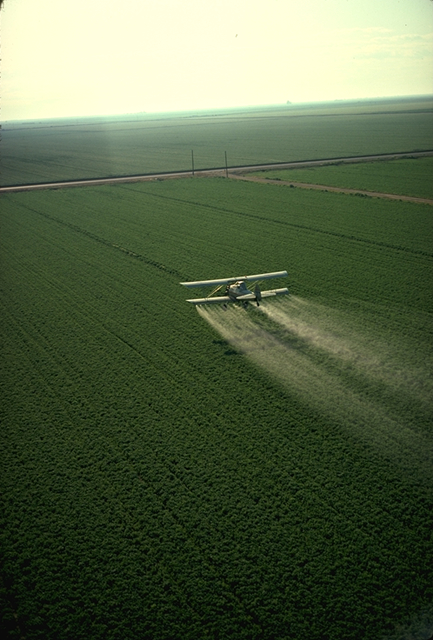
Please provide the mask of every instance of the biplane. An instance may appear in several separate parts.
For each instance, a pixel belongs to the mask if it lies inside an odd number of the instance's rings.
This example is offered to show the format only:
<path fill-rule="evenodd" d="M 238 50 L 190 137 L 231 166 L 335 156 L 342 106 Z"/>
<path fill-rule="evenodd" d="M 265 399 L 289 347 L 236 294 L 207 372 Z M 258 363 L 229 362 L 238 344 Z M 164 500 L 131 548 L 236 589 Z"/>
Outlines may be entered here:
<path fill-rule="evenodd" d="M 287 288 L 281 288 L 261 291 L 259 282 L 266 279 L 287 277 L 287 271 L 276 272 L 237 277 L 189 282 L 183 282 L 179 284 L 189 288 L 213 286 L 213 290 L 206 298 L 197 298 L 186 300 L 194 305 L 217 304 L 221 304 L 225 306 L 229 303 L 239 302 L 245 306 L 251 301 L 255 301 L 258 307 L 263 298 L 286 294 L 290 293 Z M 246 282 L 256 282 L 254 291 L 249 290 L 247 286 Z M 225 295 L 221 296 L 214 295 L 224 287 L 225 285 Z"/>

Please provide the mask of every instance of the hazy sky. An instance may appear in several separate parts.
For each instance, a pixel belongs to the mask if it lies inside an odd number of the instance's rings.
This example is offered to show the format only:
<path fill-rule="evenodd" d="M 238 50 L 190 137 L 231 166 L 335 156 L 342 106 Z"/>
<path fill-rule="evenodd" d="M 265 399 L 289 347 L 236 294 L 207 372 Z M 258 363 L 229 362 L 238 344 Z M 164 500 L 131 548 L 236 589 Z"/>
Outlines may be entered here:
<path fill-rule="evenodd" d="M 326 100 L 433 93 L 433 2 L 428 0 L 52 0 L 4 0 L 1 12 L 1 77 L 2 85 L 1 120 L 82 115 L 166 111 Z"/>

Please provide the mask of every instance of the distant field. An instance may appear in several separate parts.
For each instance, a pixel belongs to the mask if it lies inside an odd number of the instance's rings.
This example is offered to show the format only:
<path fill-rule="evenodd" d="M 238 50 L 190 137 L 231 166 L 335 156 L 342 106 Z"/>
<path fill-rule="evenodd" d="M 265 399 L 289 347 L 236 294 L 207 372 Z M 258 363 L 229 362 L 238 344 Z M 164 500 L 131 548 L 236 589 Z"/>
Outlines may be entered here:
<path fill-rule="evenodd" d="M 226 151 L 229 166 L 408 151 L 433 149 L 433 99 L 355 103 L 339 103 L 310 106 L 298 106 L 212 113 L 166 114 L 147 114 L 122 118 L 45 121 L 30 123 L 6 123 L 2 130 L 0 175 L 1 185 L 21 184 L 81 178 L 115 176 L 192 169 L 191 149 L 194 153 L 195 169 L 224 166 Z"/>
<path fill-rule="evenodd" d="M 416 629 L 426 637 L 432 634 L 433 499 L 432 366 L 433 289 L 431 207 L 222 179 L 191 179 L 13 194 L 1 196 L 2 376 L 1 558 L 3 633 L 29 640 L 216 639 L 398 640 Z M 198 310 L 184 302 L 188 294 L 179 281 L 288 269 L 288 279 L 271 284 L 290 286 L 291 296 L 259 307 Z"/>
<path fill-rule="evenodd" d="M 285 181 L 301 182 L 346 188 L 427 198 L 433 198 L 433 158 L 420 158 L 416 159 L 405 159 L 383 162 L 374 162 L 351 164 L 343 164 L 301 169 L 294 169 L 262 171 L 250 174 L 271 179 L 279 179 Z"/>

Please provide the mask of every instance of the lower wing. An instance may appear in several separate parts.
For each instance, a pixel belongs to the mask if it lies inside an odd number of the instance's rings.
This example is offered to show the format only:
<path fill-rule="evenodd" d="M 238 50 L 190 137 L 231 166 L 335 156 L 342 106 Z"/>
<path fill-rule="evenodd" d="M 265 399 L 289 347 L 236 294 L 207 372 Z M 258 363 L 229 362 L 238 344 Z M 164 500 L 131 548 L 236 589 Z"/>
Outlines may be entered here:
<path fill-rule="evenodd" d="M 232 302 L 231 298 L 228 296 L 219 296 L 214 297 L 211 297 L 198 299 L 198 298 L 194 299 L 190 299 L 186 301 L 189 302 L 195 305 L 210 304 L 215 304 L 219 303 L 222 304 Z"/>
<path fill-rule="evenodd" d="M 232 302 L 239 300 L 239 301 L 256 300 L 256 295 L 252 293 L 241 296 L 239 296 L 234 300 L 228 296 L 219 296 L 204 298 L 190 299 L 186 301 L 195 305 L 212 304 L 224 304 Z M 261 298 L 264 298 L 279 295 L 285 294 L 289 294 L 289 290 L 286 288 L 281 288 L 277 289 L 271 290 L 261 292 Z"/>
<path fill-rule="evenodd" d="M 261 298 L 264 298 L 278 295 L 289 294 L 289 290 L 286 288 L 281 288 L 277 289 L 264 291 L 261 291 Z M 251 294 L 247 294 L 242 296 L 239 296 L 235 299 L 240 300 L 254 300 L 256 299 L 256 295 L 252 293 Z"/>

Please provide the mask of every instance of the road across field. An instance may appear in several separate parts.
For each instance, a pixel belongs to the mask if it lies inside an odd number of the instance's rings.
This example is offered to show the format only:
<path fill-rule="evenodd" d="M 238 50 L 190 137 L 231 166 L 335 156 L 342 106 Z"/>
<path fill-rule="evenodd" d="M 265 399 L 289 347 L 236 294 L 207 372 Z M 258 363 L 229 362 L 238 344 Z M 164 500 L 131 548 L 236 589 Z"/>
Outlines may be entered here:
<path fill-rule="evenodd" d="M 247 179 L 257 181 L 276 182 L 280 184 L 286 184 L 282 181 L 272 181 L 258 177 L 246 178 L 242 174 L 247 172 L 276 169 L 290 169 L 339 164 L 366 162 L 372 162 L 382 160 L 392 160 L 404 158 L 413 158 L 433 156 L 433 150 L 428 151 L 406 152 L 365 156 L 360 156 L 279 163 L 271 163 L 259 165 L 250 165 L 226 168 L 218 168 L 172 172 L 156 174 L 149 174 L 130 176 L 106 177 L 47 183 L 40 183 L 0 187 L 0 193 L 6 193 L 45 189 L 55 189 L 72 187 L 95 186 L 99 185 L 184 178 L 194 176 L 200 177 L 213 176 L 226 176 L 241 179 Z M 383 194 L 311 184 L 288 182 L 302 188 L 310 188 L 368 195 L 375 197 L 387 197 L 400 200 L 408 200 L 433 204 L 432 200 L 389 194 Z"/>
<path fill-rule="evenodd" d="M 323 191 L 337 192 L 342 193 L 370 197 L 381 198 L 412 202 L 433 205 L 433 199 L 422 198 L 403 195 L 368 191 L 324 185 L 309 183 L 305 183 L 290 181 L 286 181 L 275 179 L 264 178 L 257 176 L 247 176 L 239 174 L 234 174 L 230 177 L 240 180 L 287 186 L 306 189 L 311 189 Z"/>

